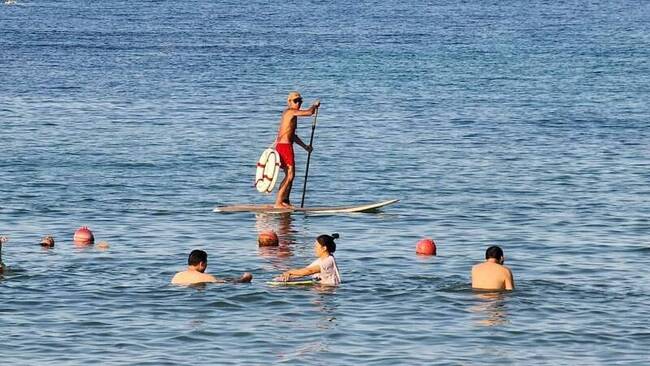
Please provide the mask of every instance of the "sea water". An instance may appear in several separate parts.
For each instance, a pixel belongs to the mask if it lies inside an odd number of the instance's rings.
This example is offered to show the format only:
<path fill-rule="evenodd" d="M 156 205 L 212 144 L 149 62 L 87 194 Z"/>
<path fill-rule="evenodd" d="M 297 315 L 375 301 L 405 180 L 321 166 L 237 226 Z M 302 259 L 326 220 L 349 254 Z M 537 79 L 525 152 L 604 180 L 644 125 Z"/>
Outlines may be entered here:
<path fill-rule="evenodd" d="M 9 236 L 2 258 L 10 270 L 0 277 L 0 361 L 5 364 L 373 364 L 646 364 L 650 362 L 648 316 L 650 297 L 650 106 L 650 3 L 642 1 L 454 1 L 284 2 L 276 5 L 261 1 L 20 1 L 0 7 L 0 233 Z M 342 205 L 398 198 L 402 201 L 378 213 L 334 216 L 213 214 L 215 205 L 273 202 L 253 189 L 254 162 L 274 138 L 287 92 L 299 89 L 307 106 L 317 98 L 322 102 L 316 128 L 306 196 L 307 206 Z M 270 287 L 264 283 L 288 268 L 311 264 L 316 235 L 340 232 L 336 256 L 344 284 L 335 289 Z M 518 287 L 511 293 L 483 294 L 470 291 L 470 266 L 482 261 L 486 247 L 501 245 Z M 248 285 L 209 285 L 192 289 L 169 285 L 172 275 L 185 267 L 187 254 L 196 247 L 209 252 L 209 272 L 226 278 L 250 270 L 256 278 Z M 71 241 L 75 229 L 86 224 L 109 249 L 75 247 Z M 300 203 L 307 154 L 297 146 L 297 176 L 291 199 Z M 257 233 L 269 229 L 277 231 L 283 244 L 277 249 L 257 249 Z M 415 242 L 424 237 L 432 237 L 438 245 L 437 257 L 415 256 Z M 312 118 L 301 118 L 297 135 L 308 142 Z M 37 242 L 45 234 L 54 234 L 57 246 L 44 251 Z"/>

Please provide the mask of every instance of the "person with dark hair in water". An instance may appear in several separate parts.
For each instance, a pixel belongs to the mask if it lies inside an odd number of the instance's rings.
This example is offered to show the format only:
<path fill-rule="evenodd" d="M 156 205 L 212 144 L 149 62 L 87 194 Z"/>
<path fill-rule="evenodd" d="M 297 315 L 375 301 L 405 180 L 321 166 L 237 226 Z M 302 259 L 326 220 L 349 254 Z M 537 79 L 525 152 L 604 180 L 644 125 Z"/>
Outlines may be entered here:
<path fill-rule="evenodd" d="M 188 257 L 188 267 L 186 271 L 179 272 L 173 277 L 171 282 L 174 284 L 187 285 L 202 283 L 223 283 L 228 281 L 226 280 L 217 278 L 212 275 L 204 273 L 207 267 L 207 253 L 202 250 L 193 250 Z M 252 273 L 245 272 L 239 279 L 230 279 L 229 282 L 240 282 L 244 283 L 252 281 Z"/>
<path fill-rule="evenodd" d="M 335 239 L 339 238 L 339 234 L 319 235 L 314 244 L 314 252 L 317 259 L 308 266 L 300 269 L 291 269 L 282 273 L 279 277 L 280 280 L 287 281 L 297 277 L 303 277 L 313 275 L 315 279 L 319 280 L 319 284 L 335 286 L 341 283 L 340 276 L 333 254 L 336 250 L 336 246 Z"/>
<path fill-rule="evenodd" d="M 502 249 L 497 246 L 491 246 L 486 251 L 485 257 L 486 261 L 472 267 L 471 278 L 472 288 L 484 290 L 513 290 L 515 286 L 512 272 L 509 268 L 503 265 L 505 258 Z"/>
<path fill-rule="evenodd" d="M 53 248 L 55 244 L 55 241 L 53 236 L 52 235 L 49 235 L 45 236 L 41 239 L 40 244 L 43 248 Z"/>

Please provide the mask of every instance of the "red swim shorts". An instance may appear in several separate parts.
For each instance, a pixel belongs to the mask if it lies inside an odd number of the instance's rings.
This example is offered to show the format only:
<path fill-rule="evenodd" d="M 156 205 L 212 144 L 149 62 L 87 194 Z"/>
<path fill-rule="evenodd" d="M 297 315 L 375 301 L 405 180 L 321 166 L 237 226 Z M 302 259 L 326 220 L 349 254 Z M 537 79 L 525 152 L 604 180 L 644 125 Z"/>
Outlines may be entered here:
<path fill-rule="evenodd" d="M 277 143 L 275 147 L 276 150 L 280 156 L 281 164 L 281 168 L 285 168 L 289 166 L 295 166 L 294 155 L 293 144 L 289 143 Z"/>

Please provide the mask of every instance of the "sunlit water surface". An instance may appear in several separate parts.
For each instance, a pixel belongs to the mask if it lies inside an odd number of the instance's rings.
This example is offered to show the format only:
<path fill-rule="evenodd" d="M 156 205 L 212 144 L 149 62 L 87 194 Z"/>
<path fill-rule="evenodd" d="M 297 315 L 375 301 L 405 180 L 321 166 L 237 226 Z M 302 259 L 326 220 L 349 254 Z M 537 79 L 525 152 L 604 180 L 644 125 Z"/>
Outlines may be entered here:
<path fill-rule="evenodd" d="M 2 254 L 9 271 L 0 277 L 0 355 L 3 364 L 370 364 L 649 364 L 650 238 L 650 107 L 650 4 L 646 2 L 441 2 L 315 2 L 269 5 L 264 2 L 144 1 L 18 1 L 0 8 L 0 171 L 0 233 L 10 236 Z M 308 183 L 307 205 L 337 205 L 398 198 L 402 201 L 380 213 L 332 216 L 217 214 L 210 211 L 219 204 L 272 202 L 252 189 L 254 161 L 273 140 L 286 92 L 298 88 L 307 100 L 322 99 Z M 333 231 L 341 234 L 336 255 L 344 283 L 338 288 L 273 288 L 265 283 L 283 270 L 311 263 L 313 238 Z M 492 243 L 503 247 L 518 288 L 509 294 L 472 293 L 468 273 Z M 256 276 L 251 285 L 211 285 L 195 288 L 174 287 L 168 282 L 195 247 L 209 251 L 209 271 L 225 278 L 249 270 Z M 74 247 L 71 240 L 76 227 L 90 225 L 97 239 L 111 244 L 107 250 Z M 267 228 L 279 232 L 282 244 L 278 249 L 258 250 L 256 233 Z M 428 235 L 438 242 L 438 257 L 417 257 L 415 241 Z M 294 203 L 300 199 L 306 156 L 298 147 Z M 45 251 L 37 245 L 40 236 L 52 233 L 57 247 Z M 311 119 L 300 121 L 299 135 L 308 141 Z"/>

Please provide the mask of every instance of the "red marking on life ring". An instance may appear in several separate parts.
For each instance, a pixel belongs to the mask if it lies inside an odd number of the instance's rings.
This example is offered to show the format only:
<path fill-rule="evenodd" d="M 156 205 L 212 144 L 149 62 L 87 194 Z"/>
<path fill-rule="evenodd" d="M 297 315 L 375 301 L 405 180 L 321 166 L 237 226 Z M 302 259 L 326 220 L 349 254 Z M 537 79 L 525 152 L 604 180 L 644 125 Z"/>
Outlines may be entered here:
<path fill-rule="evenodd" d="M 261 181 L 266 180 L 273 180 L 273 177 L 265 175 L 263 175 L 263 177 L 256 180 L 255 186 L 256 185 Z"/>
<path fill-rule="evenodd" d="M 272 151 L 267 157 L 266 161 L 268 162 L 268 161 L 273 154 L 275 161 L 274 165 L 277 167 L 281 167 L 281 163 L 278 152 Z M 254 186 L 256 187 L 261 181 L 263 181 L 267 180 L 272 182 L 274 177 L 270 176 L 268 176 L 263 173 L 263 177 L 255 180 Z M 262 164 L 258 161 L 255 167 L 265 169 L 267 163 Z M 266 191 L 269 192 L 268 188 Z"/>

